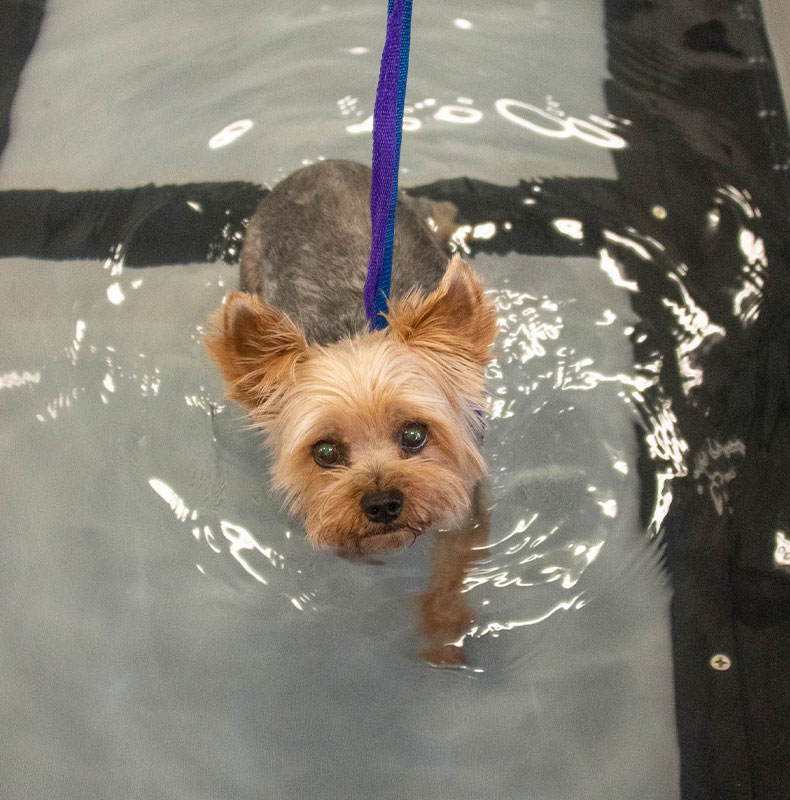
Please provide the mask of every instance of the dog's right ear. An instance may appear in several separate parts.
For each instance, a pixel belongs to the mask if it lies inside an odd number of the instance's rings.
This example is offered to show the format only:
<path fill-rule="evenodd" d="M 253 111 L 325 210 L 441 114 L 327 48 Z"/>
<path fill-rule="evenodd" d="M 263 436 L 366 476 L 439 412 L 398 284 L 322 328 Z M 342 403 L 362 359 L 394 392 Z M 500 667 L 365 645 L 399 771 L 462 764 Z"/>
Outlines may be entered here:
<path fill-rule="evenodd" d="M 291 380 L 296 365 L 307 357 L 309 348 L 303 333 L 289 318 L 254 295 L 242 292 L 235 292 L 228 295 L 223 306 L 211 315 L 204 340 L 212 358 L 217 364 L 225 378 L 227 395 L 249 410 L 264 414 L 274 411 L 271 407 L 273 401 Z"/>

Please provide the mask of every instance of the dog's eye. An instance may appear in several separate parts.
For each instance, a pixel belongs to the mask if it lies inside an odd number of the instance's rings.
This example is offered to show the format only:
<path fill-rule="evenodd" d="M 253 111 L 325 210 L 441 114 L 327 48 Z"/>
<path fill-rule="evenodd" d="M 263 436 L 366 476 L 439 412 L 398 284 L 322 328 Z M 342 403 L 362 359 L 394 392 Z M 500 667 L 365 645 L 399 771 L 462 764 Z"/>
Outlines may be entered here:
<path fill-rule="evenodd" d="M 402 428 L 400 440 L 400 447 L 407 453 L 416 453 L 423 449 L 428 439 L 428 433 L 427 426 L 422 423 L 416 422 L 409 422 Z"/>
<path fill-rule="evenodd" d="M 330 468 L 339 464 L 341 460 L 341 450 L 337 443 L 329 441 L 320 441 L 313 446 L 312 451 L 315 462 L 320 466 L 324 468 Z"/>

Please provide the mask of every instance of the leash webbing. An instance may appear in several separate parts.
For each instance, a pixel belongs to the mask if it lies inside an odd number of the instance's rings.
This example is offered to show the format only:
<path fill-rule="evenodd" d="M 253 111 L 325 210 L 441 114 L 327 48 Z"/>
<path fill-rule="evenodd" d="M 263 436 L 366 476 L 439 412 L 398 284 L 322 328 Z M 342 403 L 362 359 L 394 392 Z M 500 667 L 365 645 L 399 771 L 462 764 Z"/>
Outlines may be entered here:
<path fill-rule="evenodd" d="M 374 330 L 383 328 L 387 323 L 382 315 L 387 309 L 390 290 L 395 217 L 398 187 L 398 175 L 404 105 L 408 68 L 412 4 L 412 0 L 388 0 L 387 29 L 374 108 L 372 169 L 372 180 L 370 202 L 372 232 L 369 267 L 364 289 L 365 308 L 370 327 Z"/>

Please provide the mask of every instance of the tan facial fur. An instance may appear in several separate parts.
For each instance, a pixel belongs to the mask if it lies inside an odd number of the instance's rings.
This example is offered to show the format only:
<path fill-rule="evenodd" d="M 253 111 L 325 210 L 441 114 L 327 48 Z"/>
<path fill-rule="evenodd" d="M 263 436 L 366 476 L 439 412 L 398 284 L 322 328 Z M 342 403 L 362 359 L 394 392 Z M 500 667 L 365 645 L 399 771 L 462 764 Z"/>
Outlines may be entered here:
<path fill-rule="evenodd" d="M 496 329 L 493 305 L 485 296 L 481 281 L 457 255 L 450 263 L 439 287 L 425 297 L 416 292 L 392 304 L 386 330 L 367 333 L 323 347 L 308 344 L 296 324 L 252 294 L 232 293 L 213 317 L 205 342 L 225 377 L 228 395 L 246 408 L 254 424 L 265 431 L 275 454 L 274 485 L 284 495 L 291 509 L 304 518 L 308 538 L 314 545 L 366 551 L 395 548 L 410 544 L 425 528 L 453 526 L 468 513 L 474 488 L 486 470 L 476 442 L 482 426 L 478 412 L 484 402 L 484 367 L 490 358 Z M 359 504 L 366 492 L 396 490 L 403 494 L 403 507 L 397 519 L 386 524 L 369 521 Z M 428 440 L 421 451 L 411 454 L 400 445 L 403 426 L 414 421 L 427 427 Z M 329 468 L 319 466 L 312 455 L 315 443 L 328 440 L 339 444 L 343 461 Z"/>

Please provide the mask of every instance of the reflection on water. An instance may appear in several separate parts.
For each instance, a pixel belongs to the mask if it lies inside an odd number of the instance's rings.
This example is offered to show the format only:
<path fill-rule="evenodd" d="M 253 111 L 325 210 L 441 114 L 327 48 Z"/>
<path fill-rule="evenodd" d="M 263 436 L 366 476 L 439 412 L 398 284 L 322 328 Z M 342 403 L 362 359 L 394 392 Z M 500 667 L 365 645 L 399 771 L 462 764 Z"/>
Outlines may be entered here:
<path fill-rule="evenodd" d="M 620 149 L 626 147 L 626 140 L 620 136 L 612 133 L 611 129 L 628 121 L 616 120 L 612 117 L 605 119 L 593 114 L 586 120 L 566 114 L 555 101 L 548 97 L 547 109 L 543 110 L 532 104 L 518 100 L 503 98 L 495 101 L 496 110 L 504 119 L 533 133 L 550 138 L 568 139 L 575 138 L 587 144 L 607 149 Z"/>
<path fill-rule="evenodd" d="M 41 378 L 41 372 L 32 373 L 24 370 L 21 374 L 16 371 L 12 371 L 0 375 L 0 389 L 12 388 L 16 388 L 27 385 L 40 383 Z"/>
<path fill-rule="evenodd" d="M 680 419 L 705 398 L 707 359 L 744 324 L 733 299 L 733 320 L 712 314 L 688 266 L 672 257 L 671 242 L 611 220 L 599 227 L 582 215 L 549 215 L 546 227 L 572 246 L 587 247 L 584 255 L 536 258 L 486 255 L 520 223 L 487 213 L 460 226 L 454 240 L 469 250 L 496 303 L 500 332 L 496 354 L 487 370 L 490 398 L 484 449 L 491 473 L 491 538 L 464 579 L 463 593 L 477 616 L 461 640 L 471 656 L 463 680 L 546 681 L 567 700 L 584 671 L 566 683 L 557 652 L 590 629 L 605 642 L 618 635 L 635 638 L 605 655 L 617 664 L 642 648 L 633 621 L 612 623 L 620 609 L 640 620 L 639 630 L 654 631 L 665 613 L 667 592 L 661 569 L 663 529 L 680 478 L 690 478 L 718 516 L 728 515 L 732 482 L 746 453 L 742 439 L 708 437 L 692 451 Z M 125 265 L 126 242 L 120 242 L 102 269 L 81 280 L 79 299 L 66 301 L 56 357 L 42 359 L 22 350 L 1 376 L 6 397 L 32 391 L 32 400 L 16 407 L 19 421 L 32 414 L 71 452 L 102 429 L 112 431 L 107 443 L 95 442 L 96 465 L 82 464 L 81 472 L 101 474 L 99 496 L 116 498 L 95 523 L 98 531 L 114 531 L 122 519 L 133 519 L 122 540 L 150 552 L 145 563 L 167 587 L 155 600 L 166 605 L 174 591 L 196 607 L 187 616 L 199 627 L 209 604 L 228 626 L 243 624 L 255 632 L 224 643 L 237 651 L 244 682 L 250 682 L 261 651 L 291 654 L 285 663 L 269 668 L 262 681 L 287 697 L 295 691 L 295 675 L 319 675 L 342 698 L 345 676 L 369 658 L 367 675 L 384 675 L 398 702 L 403 671 L 417 676 L 415 599 L 428 581 L 430 536 L 380 564 L 348 564 L 333 555 L 308 551 L 298 524 L 286 516 L 268 489 L 266 453 L 236 407 L 223 401 L 219 382 L 201 352 L 198 327 L 233 280 L 222 266 L 132 273 Z M 737 250 L 752 271 L 762 268 L 765 250 L 743 214 L 737 229 Z M 659 645 L 660 676 L 650 676 L 664 709 L 671 674 Z M 181 646 L 177 615 L 165 622 L 155 647 Z M 197 298 L 198 310 L 186 303 L 180 318 L 172 319 L 173 287 L 184 297 Z M 476 705 L 505 716 L 505 700 L 494 692 Z M 288 734 L 288 724 L 272 711 L 260 712 L 280 737 Z M 531 185 L 523 193 L 539 211 L 546 198 Z M 786 539 L 776 536 L 775 559 L 784 559 Z M 125 302 L 113 303 L 107 289 L 120 286 Z M 652 302 L 652 317 L 636 313 L 640 302 Z M 624 730 L 613 724 L 608 734 L 619 742 Z M 207 654 L 202 667 L 212 671 L 215 657 Z M 174 564 L 183 588 L 172 588 Z M 658 727 L 672 731 L 670 713 Z M 609 611 L 590 624 L 600 607 Z"/>
<path fill-rule="evenodd" d="M 484 453 L 490 468 L 490 538 L 463 581 L 463 596 L 476 613 L 461 641 L 469 653 L 468 669 L 432 670 L 418 660 L 417 599 L 430 583 L 431 535 L 377 563 L 354 563 L 307 548 L 300 525 L 284 513 L 270 491 L 266 449 L 222 391 L 200 343 L 200 325 L 236 280 L 234 268 L 207 260 L 239 257 L 240 222 L 261 192 L 253 186 L 236 205 L 226 181 L 266 182 L 328 155 L 367 160 L 381 27 L 373 6 L 292 3 L 285 7 L 129 3 L 109 10 L 91 0 L 70 4 L 51 1 L 38 53 L 27 67 L 2 174 L 7 186 L 73 188 L 218 181 L 219 187 L 75 197 L 75 216 L 62 194 L 41 196 L 41 239 L 7 251 L 67 259 L 94 253 L 84 262 L 9 259 L 3 271 L 0 400 L 7 433 L 2 492 L 5 532 L 0 578 L 7 615 L 2 624 L 7 731 L 0 762 L 10 797 L 363 797 L 468 798 L 675 797 L 678 779 L 663 546 L 675 501 L 685 489 L 715 522 L 729 519 L 736 482 L 750 454 L 745 429 L 716 430 L 722 366 L 764 320 L 769 254 L 763 203 L 727 165 L 741 157 L 720 156 L 715 125 L 695 126 L 684 148 L 715 155 L 715 171 L 678 167 L 708 185 L 688 197 L 649 172 L 652 124 L 682 82 L 670 64 L 658 94 L 654 70 L 616 37 L 607 67 L 601 9 L 582 3 L 474 4 L 426 7 L 416 32 L 404 130 L 404 185 L 423 183 L 462 208 L 453 244 L 473 259 L 497 305 L 500 337 L 487 373 L 490 392 Z M 648 93 L 651 125 L 611 87 L 610 68 Z M 787 526 L 771 527 L 773 562 L 790 564 Z M 588 179 L 614 172 L 642 158 L 632 183 Z M 181 236 L 208 219 L 219 220 L 180 250 Z M 140 271 L 129 266 L 170 263 L 205 263 Z M 116 200 L 125 210 L 106 231 Z"/>
<path fill-rule="evenodd" d="M 627 146 L 626 139 L 612 131 L 618 129 L 624 130 L 629 121 L 611 117 L 604 118 L 596 114 L 590 114 L 586 120 L 567 114 L 553 98 L 547 96 L 545 109 L 521 100 L 506 98 L 495 99 L 493 107 L 502 119 L 535 135 L 555 139 L 575 139 L 589 145 L 605 149 L 621 149 Z M 457 97 L 454 103 L 437 104 L 437 99 L 431 96 L 406 105 L 402 126 L 404 132 L 411 133 L 421 130 L 428 120 L 455 125 L 474 125 L 482 122 L 487 112 L 473 106 L 475 102 L 472 98 Z M 359 106 L 359 98 L 346 95 L 336 102 L 342 116 L 362 117 L 365 112 Z M 345 130 L 352 135 L 371 133 L 373 127 L 373 116 L 371 112 L 364 119 L 346 126 Z"/>
<path fill-rule="evenodd" d="M 779 530 L 775 532 L 775 547 L 773 555 L 774 563 L 779 566 L 790 566 L 790 538 L 785 531 Z"/>
<path fill-rule="evenodd" d="M 252 128 L 254 124 L 252 120 L 246 119 L 241 119 L 227 125 L 221 130 L 210 138 L 208 144 L 209 148 L 214 149 L 227 146 L 231 144 Z"/>
<path fill-rule="evenodd" d="M 762 303 L 762 291 L 764 286 L 767 261 L 763 238 L 755 236 L 753 232 L 745 228 L 741 228 L 739 238 L 740 249 L 746 258 L 746 262 L 742 268 L 741 288 L 733 296 L 733 313 L 746 326 L 754 324 L 758 319 Z"/>
<path fill-rule="evenodd" d="M 492 475 L 492 540 L 464 581 L 464 589 L 479 615 L 467 638 L 473 649 L 487 636 L 520 629 L 583 608 L 597 594 L 596 581 L 589 582 L 584 574 L 604 557 L 603 573 L 619 573 L 618 552 L 641 541 L 635 511 L 637 484 L 632 425 L 642 428 L 657 481 L 647 530 L 657 534 L 671 501 L 671 479 L 686 474 L 688 446 L 679 434 L 670 399 L 661 392 L 656 359 L 641 364 L 634 361 L 631 344 L 636 336 L 647 347 L 644 334 L 636 334 L 636 319 L 626 300 L 638 288 L 637 281 L 625 278 L 623 265 L 602 249 L 596 270 L 592 259 L 557 260 L 531 268 L 526 291 L 518 259 L 476 260 L 496 302 L 500 332 L 496 355 L 486 370 L 490 394 L 486 448 Z M 147 477 L 146 481 L 205 551 L 197 556 L 197 570 L 209 579 L 215 573 L 212 556 L 231 559 L 250 579 L 275 589 L 297 610 L 319 609 L 303 598 L 322 594 L 322 608 L 329 609 L 344 598 L 327 596 L 302 571 L 297 553 L 290 548 L 292 521 L 287 521 L 274 498 L 268 501 L 287 529 L 264 526 L 252 516 L 228 520 L 227 484 L 205 510 L 186 500 L 168 479 Z M 221 432 L 224 417 L 242 418 L 239 410 L 222 402 L 221 395 L 202 386 L 180 394 L 186 408 L 199 411 Z M 677 287 L 686 306 L 671 305 L 681 334 L 688 328 L 700 334 L 694 343 L 701 344 L 708 332 L 702 313 L 671 272 L 667 275 L 667 288 Z M 116 381 L 140 372 L 121 370 L 108 356 L 101 380 L 103 398 L 117 391 Z M 651 256 L 635 238 L 606 229 L 607 239 L 648 263 Z M 500 229 L 493 223 L 477 223 L 482 242 L 496 238 Z M 504 605 L 496 599 L 501 590 L 522 592 L 522 601 L 509 597 Z M 504 608 L 525 604 L 531 614 L 502 615 Z M 263 469 L 249 477 L 265 488 L 267 478 Z M 156 367 L 153 395 L 160 391 L 162 376 Z M 151 385 L 139 383 L 140 397 L 151 396 Z M 486 670 L 484 661 L 475 658 L 472 666 L 478 674 Z M 221 446 L 237 448 L 239 432 Z M 214 281 L 205 282 L 212 295 L 219 289 Z M 585 281 L 586 292 L 580 296 L 575 287 Z"/>
<path fill-rule="evenodd" d="M 618 570 L 617 559 L 638 528 L 634 513 L 635 452 L 629 432 L 634 424 L 644 429 L 659 480 L 648 529 L 657 534 L 671 499 L 670 479 L 685 472 L 686 444 L 678 433 L 669 398 L 661 392 L 656 363 L 635 364 L 631 350 L 635 318 L 626 298 L 639 290 L 638 281 L 625 277 L 622 266 L 603 248 L 599 254 L 600 278 L 590 271 L 591 260 L 551 260 L 529 274 L 529 292 L 508 287 L 521 281 L 500 263 L 487 266 L 488 285 L 505 284 L 495 290 L 500 332 L 496 356 L 487 371 L 491 396 L 486 447 L 492 464 L 493 495 L 492 540 L 485 555 L 466 579 L 465 589 L 483 613 L 470 633 L 471 641 L 528 627 L 584 608 L 597 591 L 584 574 L 611 551 L 602 571 Z M 523 602 L 532 612 L 527 616 L 493 616 L 498 592 L 523 590 Z M 607 240 L 650 262 L 649 251 L 632 237 L 605 230 Z M 557 218 L 552 224 L 561 235 L 582 239 L 581 222 Z M 584 295 L 573 289 L 584 281 Z M 609 424 L 599 424 L 603 412 Z"/>
<path fill-rule="evenodd" d="M 697 453 L 694 459 L 693 476 L 697 482 L 697 492 L 702 495 L 706 490 L 706 482 L 708 493 L 718 515 L 722 516 L 729 507 L 728 485 L 736 476 L 736 466 L 746 453 L 744 442 L 736 439 L 720 443 L 707 438 L 703 447 Z"/>

